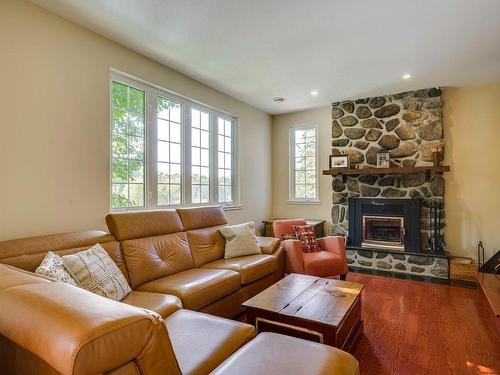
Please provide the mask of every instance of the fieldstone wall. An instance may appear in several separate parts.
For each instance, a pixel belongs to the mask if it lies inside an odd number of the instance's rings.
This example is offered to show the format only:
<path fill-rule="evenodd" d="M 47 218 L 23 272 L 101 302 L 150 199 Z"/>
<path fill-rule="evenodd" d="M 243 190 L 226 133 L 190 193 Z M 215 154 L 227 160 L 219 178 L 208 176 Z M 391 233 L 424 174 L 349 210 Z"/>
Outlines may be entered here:
<path fill-rule="evenodd" d="M 382 250 L 378 251 L 352 250 L 347 250 L 346 253 L 349 266 L 361 268 L 374 269 L 393 272 L 434 277 L 445 279 L 449 279 L 449 262 L 447 258 L 439 257 L 421 256 L 413 254 L 395 253 L 389 253 Z"/>
<path fill-rule="evenodd" d="M 431 88 L 385 96 L 332 103 L 332 155 L 348 154 L 351 166 L 359 165 L 359 168 L 376 166 L 376 155 L 383 148 L 390 152 L 392 166 L 408 167 L 432 165 L 432 149 L 438 144 L 444 153 L 441 88 Z M 348 230 L 348 214 L 347 199 L 351 197 L 402 198 L 418 197 L 422 199 L 421 245 L 424 251 L 428 246 L 428 239 L 430 224 L 430 204 L 432 200 L 441 202 L 444 208 L 444 179 L 442 175 L 433 175 L 430 182 L 426 182 L 425 173 L 400 175 L 363 175 L 356 177 L 348 177 L 345 184 L 340 176 L 333 178 L 332 217 L 334 234 L 346 235 Z M 441 227 L 445 226 L 444 216 Z"/>

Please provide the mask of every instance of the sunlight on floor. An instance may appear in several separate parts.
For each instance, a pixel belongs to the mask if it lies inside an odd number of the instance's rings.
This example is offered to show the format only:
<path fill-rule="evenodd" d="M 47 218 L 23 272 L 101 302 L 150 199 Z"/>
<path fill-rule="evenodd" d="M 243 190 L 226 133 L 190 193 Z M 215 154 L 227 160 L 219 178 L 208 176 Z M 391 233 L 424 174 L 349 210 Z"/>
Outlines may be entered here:
<path fill-rule="evenodd" d="M 471 370 L 476 370 L 472 372 L 475 374 L 479 374 L 496 375 L 500 374 L 500 369 L 494 370 L 496 369 L 488 368 L 488 367 L 473 363 L 474 362 L 468 361 L 467 360 L 466 364 L 470 371 Z"/>

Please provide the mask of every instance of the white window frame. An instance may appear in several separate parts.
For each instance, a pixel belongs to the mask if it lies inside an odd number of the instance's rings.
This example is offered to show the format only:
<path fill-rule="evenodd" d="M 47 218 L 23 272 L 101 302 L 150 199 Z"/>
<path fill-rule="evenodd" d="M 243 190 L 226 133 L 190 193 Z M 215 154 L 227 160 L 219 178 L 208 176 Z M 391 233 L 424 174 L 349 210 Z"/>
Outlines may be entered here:
<path fill-rule="evenodd" d="M 169 208 L 198 206 L 221 205 L 226 210 L 242 209 L 240 198 L 239 149 L 239 122 L 238 118 L 228 113 L 178 94 L 114 69 L 110 69 L 109 89 L 110 131 L 110 151 L 109 162 L 110 169 L 109 178 L 110 194 L 109 199 L 110 211 L 115 212 L 152 210 Z M 144 142 L 145 146 L 144 183 L 144 206 L 138 207 L 112 208 L 112 160 L 112 140 L 113 128 L 112 85 L 113 81 L 121 83 L 145 91 L 145 121 Z M 157 141 L 157 99 L 158 95 L 181 103 L 181 205 L 157 205 L 157 146 L 153 146 Z M 210 145 L 210 203 L 191 203 L 191 107 L 209 113 Z M 218 116 L 232 122 L 232 191 L 232 202 L 218 202 L 218 190 L 217 175 L 218 169 L 217 150 L 217 122 Z"/>
<path fill-rule="evenodd" d="M 316 123 L 307 124 L 293 125 L 289 126 L 289 198 L 287 203 L 292 204 L 320 204 L 319 195 L 319 125 Z M 295 130 L 307 130 L 310 129 L 315 129 L 315 168 L 315 178 L 316 176 L 315 192 L 316 198 L 297 198 L 295 192 L 296 192 L 295 175 Z"/>

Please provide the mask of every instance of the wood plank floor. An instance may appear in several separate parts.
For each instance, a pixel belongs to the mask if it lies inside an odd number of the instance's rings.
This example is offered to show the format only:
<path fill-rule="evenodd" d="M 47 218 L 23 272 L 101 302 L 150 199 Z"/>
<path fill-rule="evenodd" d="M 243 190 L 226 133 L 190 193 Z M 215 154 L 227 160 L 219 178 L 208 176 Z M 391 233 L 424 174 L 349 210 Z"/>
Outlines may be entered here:
<path fill-rule="evenodd" d="M 496 318 L 481 290 L 397 279 L 349 272 L 347 280 L 364 284 L 362 312 L 364 321 L 364 334 L 357 346 L 355 355 L 360 362 L 361 375 L 394 375 L 475 374 L 500 374 L 500 319 Z"/>

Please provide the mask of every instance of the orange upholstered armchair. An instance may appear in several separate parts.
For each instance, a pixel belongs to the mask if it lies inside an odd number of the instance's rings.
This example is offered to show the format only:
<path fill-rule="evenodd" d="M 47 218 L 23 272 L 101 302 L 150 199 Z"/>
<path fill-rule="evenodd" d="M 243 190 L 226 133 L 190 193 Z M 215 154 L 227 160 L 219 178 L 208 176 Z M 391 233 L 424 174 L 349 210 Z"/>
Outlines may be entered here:
<path fill-rule="evenodd" d="M 345 249 L 345 238 L 341 236 L 331 236 L 317 239 L 322 251 L 309 253 L 303 253 L 300 241 L 292 239 L 281 241 L 286 254 L 286 273 L 292 273 L 304 274 L 321 277 L 326 277 L 340 275 L 341 280 L 345 280 L 348 271 L 346 254 Z M 285 234 L 294 234 L 293 225 L 307 225 L 306 221 L 302 219 L 287 219 L 285 220 L 277 220 L 273 222 L 273 229 L 275 237 L 280 238 Z"/>

